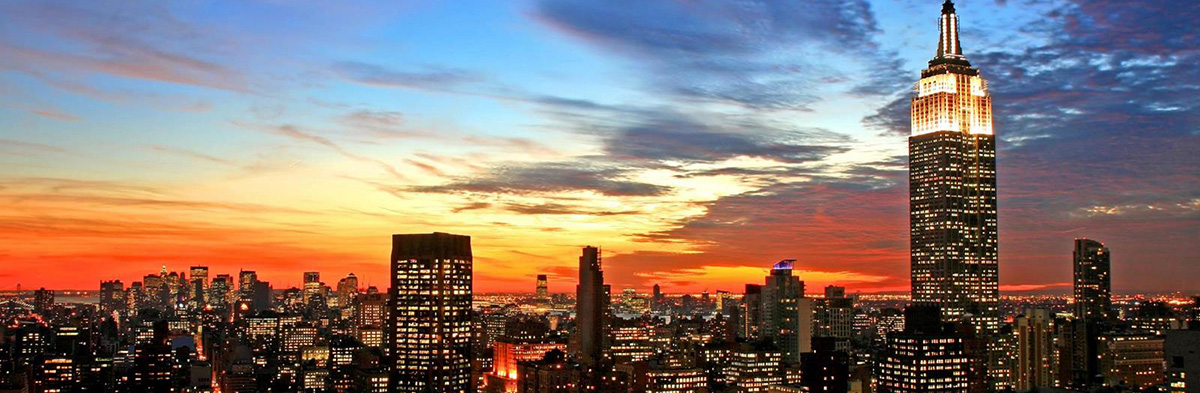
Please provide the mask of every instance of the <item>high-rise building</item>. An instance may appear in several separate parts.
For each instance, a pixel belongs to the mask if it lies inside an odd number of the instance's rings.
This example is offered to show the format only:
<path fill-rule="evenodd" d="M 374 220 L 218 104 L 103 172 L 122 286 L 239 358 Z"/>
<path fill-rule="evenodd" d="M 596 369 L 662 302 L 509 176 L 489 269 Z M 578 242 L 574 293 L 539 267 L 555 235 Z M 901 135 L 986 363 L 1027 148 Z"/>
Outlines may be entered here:
<path fill-rule="evenodd" d="M 1164 379 L 1164 338 L 1151 333 L 1128 332 L 1126 333 L 1104 333 L 1099 336 L 1098 352 L 1100 371 L 1105 386 L 1128 386 L 1141 391 L 1162 383 Z"/>
<path fill-rule="evenodd" d="M 1048 309 L 1026 309 L 1023 314 L 1015 318 L 1013 332 L 1016 337 L 1017 351 L 1017 361 L 1014 373 L 1015 389 L 1022 391 L 1027 391 L 1032 389 L 1055 386 L 1055 377 L 1052 371 L 1057 363 L 1056 354 L 1054 345 L 1055 333 L 1054 317 Z"/>
<path fill-rule="evenodd" d="M 775 343 L 783 353 L 783 360 L 792 363 L 800 363 L 800 323 L 798 305 L 798 300 L 804 297 L 804 282 L 797 276 L 793 275 L 793 267 L 795 260 L 782 260 L 773 266 L 770 274 L 767 278 L 762 290 L 762 337 Z"/>
<path fill-rule="evenodd" d="M 314 296 L 322 295 L 322 289 L 323 285 L 320 279 L 320 272 L 305 272 L 303 275 L 303 299 L 306 304 L 313 300 Z"/>
<path fill-rule="evenodd" d="M 374 293 L 358 294 L 352 327 L 355 336 L 365 347 L 383 347 L 383 329 L 386 317 L 388 299 L 383 293 Z"/>
<path fill-rule="evenodd" d="M 541 320 L 529 318 L 515 318 L 507 321 L 504 334 L 495 340 L 493 364 L 493 371 L 488 377 L 487 381 L 488 390 L 510 392 L 517 390 L 518 372 L 518 364 L 522 362 L 542 360 L 548 352 L 556 350 L 561 351 L 566 349 L 566 344 L 549 339 L 548 334 L 548 324 Z"/>
<path fill-rule="evenodd" d="M 663 294 L 661 288 L 659 284 L 654 284 L 652 291 L 651 307 L 656 310 L 660 307 L 663 300 Z"/>
<path fill-rule="evenodd" d="M 470 237 L 443 233 L 393 235 L 393 246 L 390 260 L 391 282 L 385 340 L 391 360 L 390 392 L 433 392 L 466 393 L 474 390 L 471 381 L 471 346 L 472 258 Z"/>
<path fill-rule="evenodd" d="M 605 319 L 610 305 L 608 295 L 605 290 L 602 267 L 601 253 L 599 248 L 588 246 L 583 248 L 579 261 L 579 283 L 577 287 L 576 308 L 576 315 L 578 351 L 577 356 L 579 362 L 591 366 L 598 364 L 602 359 L 603 354 L 604 332 Z"/>
<path fill-rule="evenodd" d="M 854 305 L 854 299 L 845 296 L 844 287 L 831 286 L 825 287 L 825 295 L 818 304 L 813 336 L 818 337 L 832 338 L 837 351 L 850 351 L 850 341 L 853 331 Z"/>
<path fill-rule="evenodd" d="M 1165 381 L 1167 386 L 1167 392 L 1176 393 L 1195 392 L 1200 386 L 1200 329 L 1192 329 L 1190 330 L 1171 330 L 1166 333 L 1164 348 L 1164 357 L 1166 361 Z"/>
<path fill-rule="evenodd" d="M 994 332 L 998 327 L 998 250 L 995 139 L 992 127 L 991 101 L 986 82 L 963 55 L 958 37 L 958 20 L 953 3 L 947 0 L 943 5 L 939 23 L 940 36 L 936 55 L 922 72 L 911 107 L 911 135 L 909 139 L 910 183 L 911 281 L 913 303 L 940 305 L 944 320 L 953 321 L 969 317 L 971 324 L 984 332 Z"/>
<path fill-rule="evenodd" d="M 249 271 L 243 270 L 239 272 L 238 290 L 243 299 L 248 299 L 254 290 L 254 283 L 258 281 L 256 271 Z"/>
<path fill-rule="evenodd" d="M 744 292 L 739 309 L 738 328 L 739 336 L 748 340 L 756 340 L 761 338 L 762 312 L 762 285 L 754 284 L 746 284 Z"/>
<path fill-rule="evenodd" d="M 770 386 L 785 383 L 785 370 L 783 364 L 783 353 L 770 343 L 760 341 L 752 343 L 740 343 L 729 353 L 729 365 L 726 369 L 726 383 L 738 392 L 765 392 Z"/>
<path fill-rule="evenodd" d="M 216 308 L 223 308 L 227 307 L 233 286 L 232 276 L 225 274 L 217 274 L 211 282 L 207 300 L 208 304 Z"/>
<path fill-rule="evenodd" d="M 110 316 L 114 311 L 118 311 L 126 309 L 127 304 L 124 293 L 123 283 L 119 280 L 102 281 L 100 287 L 100 297 L 99 302 L 100 312 Z"/>
<path fill-rule="evenodd" d="M 813 352 L 803 353 L 801 363 L 801 384 L 811 392 L 843 393 L 848 392 L 850 371 L 848 354 L 844 351 L 837 348 L 839 340 L 832 337 L 813 338 Z"/>
<path fill-rule="evenodd" d="M 543 274 L 539 274 L 536 278 L 536 295 L 539 300 L 549 300 L 548 283 L 548 279 L 547 275 Z"/>
<path fill-rule="evenodd" d="M 888 334 L 886 351 L 878 362 L 879 392 L 884 393 L 910 393 L 924 392 L 965 393 L 970 391 L 970 359 L 965 338 L 943 323 L 937 306 L 927 305 L 914 305 L 905 310 L 905 332 Z"/>
<path fill-rule="evenodd" d="M 358 293 L 358 279 L 352 272 L 345 277 L 339 280 L 337 288 L 337 293 L 338 307 L 345 308 L 349 308 L 356 297 Z"/>
<path fill-rule="evenodd" d="M 1112 318 L 1111 289 L 1111 278 L 1110 251 L 1101 243 L 1090 239 L 1081 238 L 1075 239 L 1073 256 L 1074 276 L 1073 284 L 1074 290 L 1074 314 L 1076 319 L 1105 321 Z"/>
<path fill-rule="evenodd" d="M 208 281 L 208 266 L 192 266 L 190 269 L 190 291 L 189 296 L 193 301 L 194 304 L 198 305 L 204 303 L 207 295 Z"/>
<path fill-rule="evenodd" d="M 42 315 L 47 315 L 53 307 L 55 302 L 55 295 L 54 291 L 41 288 L 35 291 L 33 305 L 35 312 Z"/>

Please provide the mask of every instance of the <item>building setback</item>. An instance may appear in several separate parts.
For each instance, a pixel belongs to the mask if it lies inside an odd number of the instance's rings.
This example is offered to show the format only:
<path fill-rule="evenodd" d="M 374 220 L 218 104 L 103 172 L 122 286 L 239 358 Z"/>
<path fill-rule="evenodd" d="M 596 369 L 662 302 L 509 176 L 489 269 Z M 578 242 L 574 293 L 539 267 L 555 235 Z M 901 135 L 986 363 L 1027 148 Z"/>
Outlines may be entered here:
<path fill-rule="evenodd" d="M 939 21 L 940 37 L 936 55 L 922 72 L 911 107 L 911 135 L 909 140 L 910 182 L 911 281 L 913 303 L 941 306 L 945 321 L 967 319 L 982 332 L 989 333 L 998 330 L 998 251 L 995 138 L 992 128 L 991 100 L 986 82 L 963 55 L 958 39 L 958 21 L 953 3 L 946 0 Z"/>

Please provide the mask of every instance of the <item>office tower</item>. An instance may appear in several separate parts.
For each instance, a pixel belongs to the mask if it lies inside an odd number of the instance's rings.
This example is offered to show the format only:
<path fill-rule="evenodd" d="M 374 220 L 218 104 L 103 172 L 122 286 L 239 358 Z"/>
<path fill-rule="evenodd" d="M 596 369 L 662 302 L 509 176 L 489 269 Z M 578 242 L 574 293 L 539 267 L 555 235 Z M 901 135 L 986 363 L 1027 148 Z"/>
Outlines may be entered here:
<path fill-rule="evenodd" d="M 625 363 L 648 360 L 655 352 L 656 346 L 652 342 L 655 327 L 651 321 L 644 319 L 630 319 L 614 318 L 610 327 L 612 340 L 610 351 L 612 360 L 617 363 Z"/>
<path fill-rule="evenodd" d="M 967 341 L 957 332 L 942 323 L 943 316 L 935 305 L 913 305 L 905 310 L 905 330 L 901 333 L 888 334 L 886 351 L 878 361 L 879 389 L 881 393 L 953 392 L 962 393 L 970 391 L 970 357 L 967 352 Z"/>
<path fill-rule="evenodd" d="M 798 349 L 801 354 L 810 352 L 814 352 L 812 342 L 817 330 L 818 321 L 817 317 L 818 311 L 818 306 L 815 299 L 811 298 L 800 298 L 797 303 L 798 321 L 798 337 L 799 345 Z"/>
<path fill-rule="evenodd" d="M 548 280 L 547 275 L 543 274 L 538 274 L 536 280 L 536 297 L 540 300 L 548 300 L 549 296 L 548 287 Z"/>
<path fill-rule="evenodd" d="M 503 334 L 495 340 L 493 360 L 493 372 L 488 376 L 487 383 L 488 391 L 516 392 L 519 378 L 518 364 L 522 362 L 542 360 L 548 352 L 556 350 L 561 351 L 566 349 L 565 343 L 552 340 L 548 338 L 549 328 L 547 323 L 539 319 L 529 318 L 515 318 L 507 321 Z"/>
<path fill-rule="evenodd" d="M 358 296 L 358 279 L 352 272 L 345 277 L 339 280 L 337 290 L 338 307 L 344 308 L 348 308 L 352 306 L 353 300 Z"/>
<path fill-rule="evenodd" d="M 323 293 L 322 289 L 323 285 L 321 281 L 319 272 L 305 272 L 303 275 L 303 302 L 306 304 L 316 301 L 324 301 Z"/>
<path fill-rule="evenodd" d="M 783 360 L 792 363 L 798 363 L 800 358 L 799 313 L 797 301 L 804 297 L 804 284 L 799 277 L 792 274 L 795 260 L 784 260 L 773 265 L 771 273 L 766 279 L 766 283 L 762 289 L 762 337 L 775 343 L 783 353 Z"/>
<path fill-rule="evenodd" d="M 117 311 L 125 310 L 127 303 L 125 297 L 123 283 L 119 280 L 102 281 L 100 285 L 100 294 L 99 305 L 101 314 L 108 316 Z"/>
<path fill-rule="evenodd" d="M 1050 310 L 1044 309 L 1026 309 L 1023 314 L 1015 318 L 1013 332 L 1016 337 L 1017 353 L 1016 369 L 1014 373 L 1016 389 L 1022 391 L 1038 388 L 1055 386 L 1055 377 L 1052 371 L 1057 362 L 1054 344 L 1055 336 L 1055 326 L 1053 316 Z"/>
<path fill-rule="evenodd" d="M 761 338 L 762 312 L 762 285 L 752 284 L 746 284 L 743 296 L 739 310 L 739 336 L 752 341 Z"/>
<path fill-rule="evenodd" d="M 848 392 L 850 371 L 848 354 L 843 350 L 838 349 L 838 339 L 830 337 L 813 338 L 813 352 L 802 353 L 801 366 L 801 384 L 811 392 L 843 393 Z"/>
<path fill-rule="evenodd" d="M 708 387 L 708 379 L 703 370 L 699 368 L 670 365 L 657 362 L 651 362 L 645 371 L 645 378 L 639 378 L 645 380 L 645 393 L 681 393 L 706 392 Z"/>
<path fill-rule="evenodd" d="M 1102 382 L 1095 377 L 1100 374 L 1098 348 L 1098 340 L 1101 329 L 1100 323 L 1094 321 L 1073 319 L 1056 319 L 1058 356 L 1057 378 L 1059 387 L 1069 388 L 1077 390 L 1085 390 L 1093 386 L 1098 386 Z"/>
<path fill-rule="evenodd" d="M 44 288 L 41 288 L 35 291 L 33 304 L 35 312 L 44 316 L 45 316 L 53 309 L 55 296 L 55 292 Z"/>
<path fill-rule="evenodd" d="M 269 282 L 263 281 L 254 281 L 250 297 L 250 307 L 252 310 L 259 311 L 270 310 L 272 307 L 273 292 Z"/>
<path fill-rule="evenodd" d="M 517 389 L 517 393 L 572 393 L 579 392 L 580 383 L 584 378 L 585 371 L 577 364 L 567 361 L 565 354 L 561 351 L 550 351 L 542 360 L 518 363 L 518 374 L 520 378 Z"/>
<path fill-rule="evenodd" d="M 358 295 L 353 322 L 354 336 L 366 347 L 383 347 L 383 328 L 386 322 L 387 302 L 387 297 L 380 293 L 367 293 Z"/>
<path fill-rule="evenodd" d="M 578 350 L 577 357 L 581 363 L 591 366 L 597 365 L 602 359 L 603 351 L 605 317 L 608 311 L 609 299 L 605 291 L 600 250 L 596 247 L 588 246 L 583 248 L 579 261 L 579 283 L 577 287 L 577 294 L 576 315 Z"/>
<path fill-rule="evenodd" d="M 394 235 L 390 261 L 391 285 L 389 289 L 387 325 L 385 339 L 391 362 L 390 392 L 433 392 L 464 393 L 474 390 L 471 381 L 471 365 L 470 320 L 472 296 L 472 257 L 470 237 L 443 233 Z"/>
<path fill-rule="evenodd" d="M 1111 277 L 1110 252 L 1102 243 L 1089 239 L 1082 238 L 1075 239 L 1073 256 L 1074 286 L 1074 314 L 1077 319 L 1106 321 L 1112 319 L 1111 288 Z"/>
<path fill-rule="evenodd" d="M 652 291 L 651 308 L 655 310 L 659 310 L 662 305 L 664 298 L 659 284 L 654 284 Z"/>
<path fill-rule="evenodd" d="M 190 281 L 189 294 L 195 304 L 203 304 L 206 300 L 208 285 L 208 266 L 192 266 L 189 273 L 191 278 Z"/>
<path fill-rule="evenodd" d="M 817 303 L 816 324 L 813 336 L 833 338 L 838 351 L 849 351 L 853 327 L 854 307 L 853 299 L 846 297 L 844 287 L 831 286 L 825 287 L 825 297 Z"/>
<path fill-rule="evenodd" d="M 220 274 L 215 276 L 210 285 L 209 292 L 207 299 L 209 305 L 215 308 L 227 308 L 231 293 L 233 289 L 233 281 L 232 276 L 225 274 Z"/>
<path fill-rule="evenodd" d="M 985 81 L 962 53 L 958 38 L 958 22 L 953 3 L 946 0 L 939 20 L 940 34 L 936 55 L 922 72 L 911 107 L 912 134 L 909 139 L 910 183 L 911 278 L 913 303 L 939 305 L 946 321 L 954 321 L 969 316 L 972 324 L 984 332 L 994 332 L 998 327 L 998 254 L 995 141 L 992 129 L 991 101 Z"/>
<path fill-rule="evenodd" d="M 1104 386 L 1129 386 L 1140 391 L 1162 383 L 1164 378 L 1164 341 L 1163 337 L 1150 333 L 1133 332 L 1117 333 L 1110 332 L 1099 335 L 1098 352 L 1100 370 Z"/>
<path fill-rule="evenodd" d="M 781 384 L 785 382 L 783 353 L 770 343 L 761 341 L 752 343 L 738 343 L 729 355 L 729 365 L 726 369 L 726 383 L 738 392 L 765 392 L 769 386 Z"/>
<path fill-rule="evenodd" d="M 1200 328 L 1193 328 L 1189 330 L 1171 330 L 1166 333 L 1164 348 L 1164 357 L 1166 361 L 1166 368 L 1165 373 L 1167 392 L 1174 393 L 1194 392 L 1200 388 Z"/>
<path fill-rule="evenodd" d="M 257 275 L 255 271 L 247 271 L 243 270 L 239 272 L 238 290 L 242 298 L 248 298 L 252 292 L 254 287 L 254 283 L 257 282 Z"/>

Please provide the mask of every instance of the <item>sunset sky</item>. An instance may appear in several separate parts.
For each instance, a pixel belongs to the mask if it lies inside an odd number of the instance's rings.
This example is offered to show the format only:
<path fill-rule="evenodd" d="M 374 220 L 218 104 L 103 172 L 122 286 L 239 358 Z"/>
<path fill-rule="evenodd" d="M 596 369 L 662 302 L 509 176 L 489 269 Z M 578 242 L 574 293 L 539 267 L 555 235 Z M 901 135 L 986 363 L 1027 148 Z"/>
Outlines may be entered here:
<path fill-rule="evenodd" d="M 551 291 L 573 291 L 580 246 L 602 246 L 606 279 L 616 287 L 644 290 L 659 282 L 667 292 L 741 290 L 745 283 L 761 283 L 767 268 L 780 259 L 794 258 L 810 289 L 836 283 L 855 293 L 908 290 L 907 133 L 910 88 L 936 49 L 940 0 L 672 1 L 452 1 L 404 2 L 254 1 L 8 1 L 0 4 L 0 288 L 96 289 L 101 279 L 135 280 L 166 265 L 172 272 L 207 264 L 212 275 L 253 269 L 277 288 L 299 285 L 303 271 L 319 271 L 327 284 L 353 271 L 363 283 L 386 288 L 390 234 L 440 231 L 472 236 L 476 292 L 533 291 L 535 274 L 549 274 Z M 1115 291 L 1199 290 L 1200 265 L 1200 1 L 1092 1 L 964 0 L 957 2 L 963 51 L 990 82 L 998 140 L 1001 290 L 1065 291 L 1070 280 L 1072 239 L 1097 238 L 1112 249 Z"/>

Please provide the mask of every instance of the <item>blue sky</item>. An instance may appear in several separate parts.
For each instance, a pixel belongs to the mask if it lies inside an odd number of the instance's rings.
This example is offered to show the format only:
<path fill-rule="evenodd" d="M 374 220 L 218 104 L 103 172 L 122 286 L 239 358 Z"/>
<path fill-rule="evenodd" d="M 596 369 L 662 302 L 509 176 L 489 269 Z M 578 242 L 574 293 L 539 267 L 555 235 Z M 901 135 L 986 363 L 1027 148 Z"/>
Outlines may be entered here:
<path fill-rule="evenodd" d="M 0 288 L 42 280 L 29 269 L 114 265 L 113 278 L 136 277 L 161 265 L 210 264 L 216 271 L 255 267 L 277 283 L 295 283 L 304 269 L 384 280 L 388 233 L 444 231 L 473 235 L 480 260 L 476 284 L 485 291 L 521 287 L 546 272 L 564 289 L 573 281 L 573 260 L 582 244 L 604 245 L 611 279 L 617 286 L 641 288 L 660 283 L 670 290 L 737 289 L 776 260 L 796 257 L 810 282 L 844 284 L 867 292 L 907 288 L 906 145 L 909 88 L 935 50 L 940 1 L 535 1 L 290 2 L 8 1 L 0 6 L 0 197 L 10 207 L 0 215 L 8 267 L 0 268 Z M 1195 1 L 959 1 L 963 50 L 991 85 L 1000 140 L 1001 276 L 1008 288 L 1059 290 L 1068 281 L 1071 239 L 1092 236 L 1113 247 L 1118 290 L 1194 289 L 1200 237 L 1200 128 L 1195 97 L 1200 89 Z M 91 288 L 96 277 L 67 277 L 46 285 Z"/>

